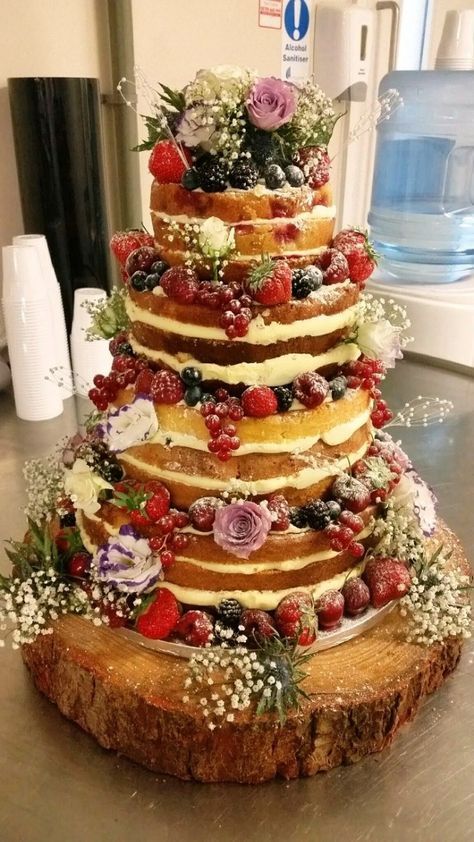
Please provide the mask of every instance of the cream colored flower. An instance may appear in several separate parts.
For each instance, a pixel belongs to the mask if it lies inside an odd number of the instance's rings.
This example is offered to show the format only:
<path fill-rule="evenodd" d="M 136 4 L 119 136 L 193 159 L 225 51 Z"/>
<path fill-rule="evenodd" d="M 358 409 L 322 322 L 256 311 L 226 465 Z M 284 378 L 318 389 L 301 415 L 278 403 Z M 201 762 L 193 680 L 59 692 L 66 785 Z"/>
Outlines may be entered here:
<path fill-rule="evenodd" d="M 70 497 L 76 509 L 81 509 L 88 517 L 99 510 L 100 506 L 98 499 L 99 494 L 102 490 L 114 488 L 111 484 L 106 481 L 99 475 L 93 472 L 84 459 L 77 459 L 74 464 L 71 470 L 67 470 L 64 485 L 66 494 Z"/>
<path fill-rule="evenodd" d="M 234 229 L 228 227 L 221 219 L 214 217 L 209 217 L 200 227 L 199 238 L 199 246 L 204 256 L 213 258 L 213 257 L 225 255 L 234 248 L 235 242 Z"/>

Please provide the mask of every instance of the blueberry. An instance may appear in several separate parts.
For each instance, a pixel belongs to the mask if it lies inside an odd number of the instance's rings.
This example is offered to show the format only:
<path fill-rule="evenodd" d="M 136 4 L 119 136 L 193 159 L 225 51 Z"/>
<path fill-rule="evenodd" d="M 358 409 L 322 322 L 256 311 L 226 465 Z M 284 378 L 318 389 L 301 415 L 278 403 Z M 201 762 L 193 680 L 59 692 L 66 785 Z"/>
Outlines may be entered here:
<path fill-rule="evenodd" d="M 305 179 L 303 171 L 296 165 L 290 165 L 286 167 L 284 172 L 287 180 L 290 185 L 296 187 L 301 186 L 304 182 Z"/>
<path fill-rule="evenodd" d="M 160 276 L 169 268 L 169 264 L 162 260 L 157 260 L 152 264 L 150 268 L 150 272 L 154 274 L 158 274 Z"/>
<path fill-rule="evenodd" d="M 143 271 L 136 271 L 131 277 L 130 281 L 131 285 L 136 291 L 141 292 L 145 291 L 147 287 L 147 273 Z"/>
<path fill-rule="evenodd" d="M 130 356 L 134 356 L 134 352 L 132 347 L 130 343 L 126 342 L 122 342 L 118 347 L 118 353 L 121 355 Z"/>
<path fill-rule="evenodd" d="M 347 389 L 347 379 L 342 375 L 340 375 L 331 380 L 329 384 L 333 401 L 338 400 L 343 397 Z"/>
<path fill-rule="evenodd" d="M 184 400 L 187 405 L 193 407 L 201 400 L 202 396 L 202 391 L 199 386 L 195 385 L 196 386 L 189 386 L 186 390 L 184 396 Z"/>
<path fill-rule="evenodd" d="M 200 177 L 198 172 L 195 168 L 190 168 L 185 171 L 181 179 L 181 183 L 184 188 L 191 191 L 197 189 L 200 185 Z"/>
<path fill-rule="evenodd" d="M 194 367 L 187 367 L 181 370 L 181 377 L 186 386 L 194 386 L 200 383 L 202 379 L 202 374 L 200 370 Z"/>
<path fill-rule="evenodd" d="M 103 475 L 106 480 L 112 483 L 119 482 L 123 479 L 124 473 L 122 466 L 118 463 L 113 462 L 108 465 L 103 467 L 102 472 Z"/>
<path fill-rule="evenodd" d="M 332 521 L 336 521 L 341 513 L 342 509 L 340 504 L 334 500 L 330 500 L 326 503 Z"/>
<path fill-rule="evenodd" d="M 161 278 L 160 274 L 154 272 L 147 275 L 146 282 L 146 289 L 150 291 L 154 289 L 160 284 L 160 278 Z"/>
<path fill-rule="evenodd" d="M 278 189 L 284 186 L 286 182 L 286 177 L 282 168 L 277 164 L 270 164 L 265 169 L 264 174 L 265 184 L 267 188 L 273 190 Z"/>
<path fill-rule="evenodd" d="M 60 527 L 62 528 L 75 526 L 76 522 L 75 512 L 68 512 L 64 515 L 60 517 Z"/>

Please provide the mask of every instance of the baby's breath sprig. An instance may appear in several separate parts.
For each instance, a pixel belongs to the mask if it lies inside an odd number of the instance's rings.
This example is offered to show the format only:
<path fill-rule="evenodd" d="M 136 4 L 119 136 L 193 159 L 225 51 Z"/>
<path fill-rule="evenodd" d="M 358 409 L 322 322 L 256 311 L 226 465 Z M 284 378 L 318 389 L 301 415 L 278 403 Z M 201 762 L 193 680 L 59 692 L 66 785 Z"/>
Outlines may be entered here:
<path fill-rule="evenodd" d="M 406 636 L 408 641 L 424 645 L 430 645 L 444 640 L 449 637 L 459 637 L 467 638 L 471 636 L 471 607 L 466 592 L 471 587 L 469 577 L 461 573 L 450 564 L 451 553 L 441 545 L 433 552 L 426 551 L 413 565 L 412 585 L 408 593 L 401 601 L 401 615 L 407 618 Z"/>
<path fill-rule="evenodd" d="M 92 323 L 86 330 L 86 340 L 91 341 L 99 339 L 111 339 L 115 336 L 123 331 L 128 329 L 130 325 L 130 321 L 125 309 L 126 291 L 125 287 L 120 288 L 114 288 L 109 296 L 105 299 L 98 301 L 86 301 L 80 306 L 83 306 L 92 319 Z"/>
<path fill-rule="evenodd" d="M 26 516 L 33 522 L 38 525 L 51 518 L 53 512 L 64 514 L 59 502 L 65 497 L 64 482 L 64 470 L 59 461 L 56 453 L 52 453 L 44 458 L 25 461 L 23 471 L 26 487 L 27 502 L 25 510 Z"/>
<path fill-rule="evenodd" d="M 391 497 L 384 506 L 383 515 L 375 520 L 372 537 L 376 542 L 371 552 L 374 556 L 382 556 L 393 557 L 406 562 L 410 565 L 414 565 L 420 562 L 424 555 L 425 541 L 422 530 L 415 515 L 412 505 L 401 505 Z"/>

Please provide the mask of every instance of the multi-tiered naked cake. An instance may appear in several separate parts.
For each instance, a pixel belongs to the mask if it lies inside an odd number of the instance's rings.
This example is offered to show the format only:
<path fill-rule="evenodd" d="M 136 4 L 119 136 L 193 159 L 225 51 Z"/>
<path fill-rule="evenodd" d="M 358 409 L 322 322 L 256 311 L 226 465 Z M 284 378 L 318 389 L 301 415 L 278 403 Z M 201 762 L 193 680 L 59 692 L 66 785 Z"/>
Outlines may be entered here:
<path fill-rule="evenodd" d="M 393 418 L 380 394 L 379 383 L 401 353 L 407 322 L 402 312 L 361 293 L 376 261 L 365 233 L 350 228 L 336 234 L 327 145 L 336 119 L 330 102 L 312 81 L 300 87 L 228 66 L 200 72 L 182 92 L 165 88 L 148 121 L 149 139 L 153 236 L 137 231 L 116 234 L 111 245 L 123 271 L 124 285 L 95 316 L 95 331 L 111 337 L 112 369 L 108 376 L 97 375 L 89 395 L 95 406 L 85 433 L 66 443 L 61 459 L 26 467 L 30 485 L 29 532 L 23 544 L 12 543 L 13 577 L 3 582 L 7 613 L 19 623 L 14 636 L 41 689 L 103 744 L 119 749 L 154 769 L 204 780 L 259 781 L 279 774 L 292 777 L 353 760 L 388 743 L 400 723 L 412 716 L 424 694 L 434 689 L 456 664 L 470 620 L 462 592 L 467 583 L 462 553 L 451 536 L 438 540 L 433 496 L 384 427 Z M 89 675 L 104 686 L 93 713 L 77 679 Z M 397 417 L 414 420 L 416 404 Z M 425 421 L 432 407 L 422 402 L 421 414 Z M 317 736 L 319 724 L 325 734 L 325 749 Z"/>

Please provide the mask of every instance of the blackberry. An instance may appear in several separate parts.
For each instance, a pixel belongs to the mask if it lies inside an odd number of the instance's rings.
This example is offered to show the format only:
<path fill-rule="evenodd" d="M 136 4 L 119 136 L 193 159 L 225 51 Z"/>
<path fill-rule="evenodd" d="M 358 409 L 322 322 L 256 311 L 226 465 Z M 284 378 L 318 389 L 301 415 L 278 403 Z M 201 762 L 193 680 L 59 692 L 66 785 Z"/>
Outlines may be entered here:
<path fill-rule="evenodd" d="M 199 172 L 194 168 L 190 168 L 185 171 L 181 179 L 181 183 L 183 187 L 190 191 L 197 189 L 201 185 L 201 180 Z"/>
<path fill-rule="evenodd" d="M 273 391 L 277 398 L 278 404 L 278 412 L 287 412 L 290 408 L 293 402 L 293 398 L 292 389 L 286 386 L 278 386 L 273 388 Z"/>
<path fill-rule="evenodd" d="M 338 400 L 343 397 L 347 389 L 347 380 L 345 376 L 339 375 L 329 382 L 332 397 L 334 401 Z"/>
<path fill-rule="evenodd" d="M 70 527 L 74 527 L 76 524 L 76 519 L 75 512 L 71 511 L 60 517 L 60 528 Z"/>
<path fill-rule="evenodd" d="M 252 158 L 260 168 L 263 168 L 277 159 L 277 146 L 273 137 L 272 134 L 266 131 L 256 131 L 252 137 L 251 148 Z"/>
<path fill-rule="evenodd" d="M 282 168 L 277 164 L 272 163 L 265 167 L 264 174 L 265 184 L 268 189 L 275 190 L 281 188 L 286 184 L 286 177 Z"/>
<path fill-rule="evenodd" d="M 305 299 L 310 293 L 319 289 L 323 282 L 323 273 L 319 268 L 313 265 L 310 265 L 306 267 L 294 270 L 292 276 L 292 294 L 295 299 Z"/>
<path fill-rule="evenodd" d="M 202 398 L 202 392 L 201 388 L 197 385 L 186 388 L 184 395 L 184 400 L 187 406 L 194 407 Z"/>
<path fill-rule="evenodd" d="M 342 510 L 341 505 L 337 501 L 333 500 L 326 501 L 326 504 L 332 521 L 337 521 L 340 515 Z"/>
<path fill-rule="evenodd" d="M 303 529 L 308 525 L 307 517 L 305 507 L 292 507 L 290 510 L 290 523 L 294 526 L 298 528 Z"/>
<path fill-rule="evenodd" d="M 141 270 L 134 272 L 130 279 L 130 283 L 133 288 L 134 289 L 139 292 L 143 292 L 147 287 L 147 273 Z"/>
<path fill-rule="evenodd" d="M 202 374 L 200 370 L 194 367 L 190 366 L 182 369 L 181 373 L 181 377 L 186 386 L 195 386 L 201 382 L 202 378 Z"/>
<path fill-rule="evenodd" d="M 284 170 L 286 178 L 291 187 L 292 186 L 297 187 L 303 185 L 305 178 L 303 171 L 299 167 L 295 165 L 289 165 Z"/>
<path fill-rule="evenodd" d="M 308 524 L 312 529 L 321 530 L 325 528 L 331 521 L 331 516 L 327 504 L 321 500 L 315 500 L 304 506 Z"/>
<path fill-rule="evenodd" d="M 257 183 L 259 174 L 258 167 L 251 160 L 241 160 L 236 163 L 230 171 L 229 180 L 230 185 L 235 188 L 246 190 L 253 188 Z"/>
<path fill-rule="evenodd" d="M 222 192 L 227 188 L 228 169 L 225 162 L 214 156 L 209 156 L 200 167 L 199 172 L 200 180 L 203 191 L 211 193 L 216 192 Z"/>
<path fill-rule="evenodd" d="M 228 598 L 221 600 L 217 607 L 217 617 L 222 623 L 224 625 L 231 628 L 236 628 L 239 624 L 243 609 L 242 605 L 235 599 L 231 598 Z"/>

